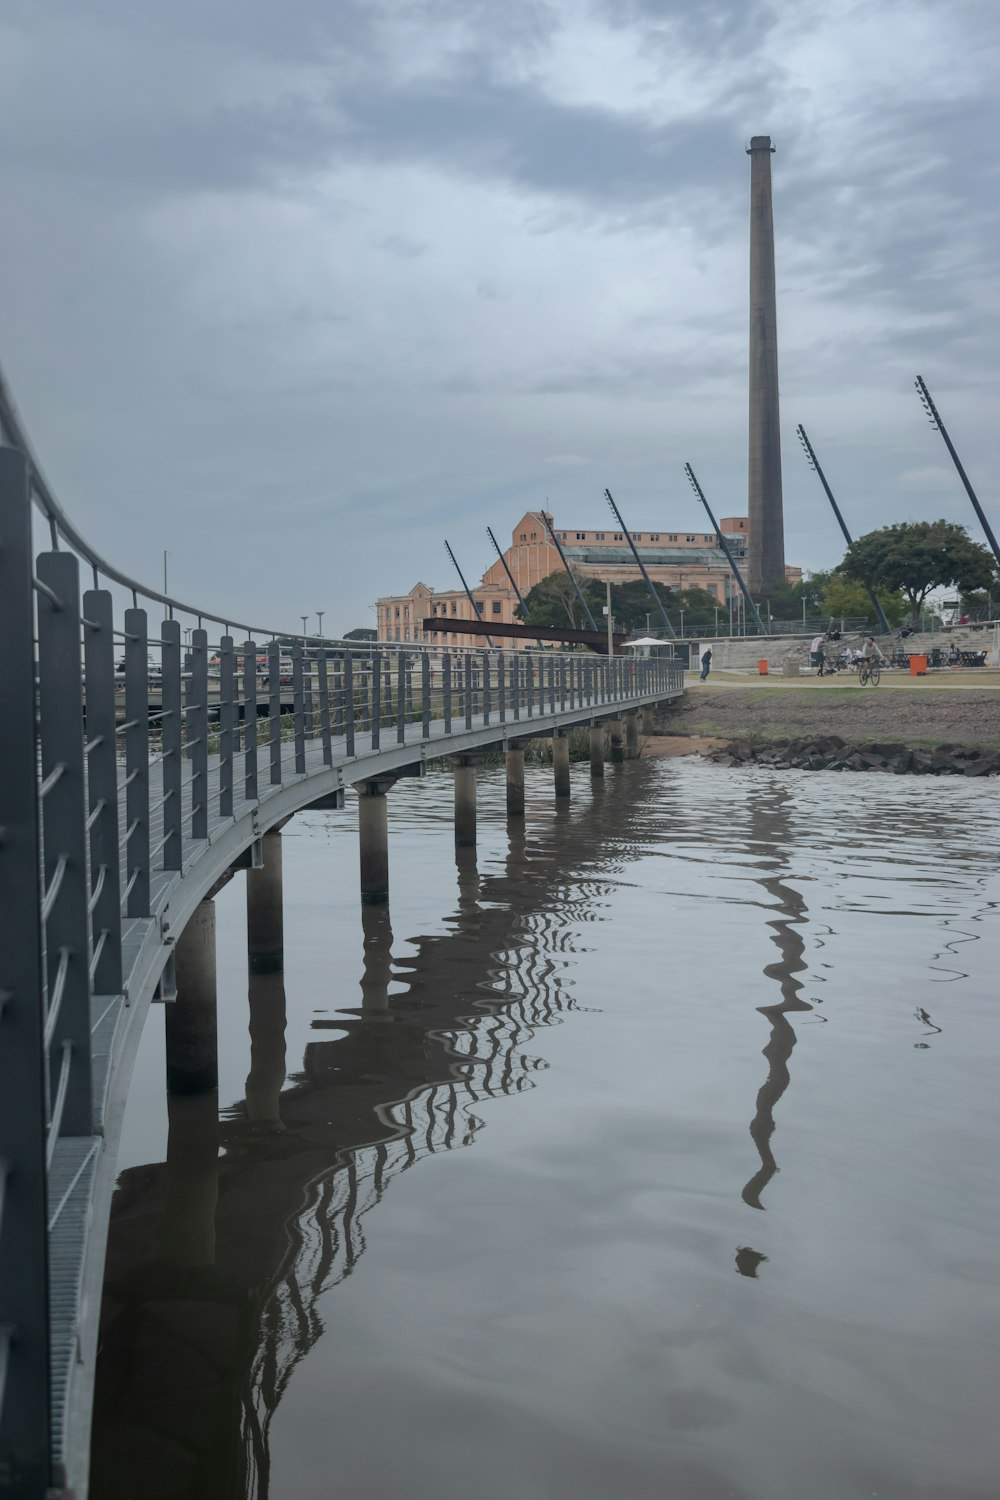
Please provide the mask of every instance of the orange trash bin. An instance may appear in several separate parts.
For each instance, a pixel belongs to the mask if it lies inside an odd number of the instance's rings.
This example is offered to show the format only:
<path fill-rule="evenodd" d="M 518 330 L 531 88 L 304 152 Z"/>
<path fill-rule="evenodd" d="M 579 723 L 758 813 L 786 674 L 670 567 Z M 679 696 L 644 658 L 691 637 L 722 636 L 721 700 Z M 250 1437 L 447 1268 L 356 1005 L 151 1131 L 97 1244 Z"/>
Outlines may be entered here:
<path fill-rule="evenodd" d="M 928 659 L 926 655 L 911 654 L 909 661 L 909 667 L 910 675 L 914 676 L 921 675 L 926 675 Z"/>
<path fill-rule="evenodd" d="M 768 675 L 769 664 L 767 659 L 758 659 L 758 667 L 759 675 Z"/>

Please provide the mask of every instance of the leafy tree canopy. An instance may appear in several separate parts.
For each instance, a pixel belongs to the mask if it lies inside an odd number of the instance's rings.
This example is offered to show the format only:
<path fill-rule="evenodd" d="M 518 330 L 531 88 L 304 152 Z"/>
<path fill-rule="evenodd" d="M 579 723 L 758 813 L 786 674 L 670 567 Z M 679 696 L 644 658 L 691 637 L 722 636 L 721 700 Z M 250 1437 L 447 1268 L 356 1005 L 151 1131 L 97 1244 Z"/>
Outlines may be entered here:
<path fill-rule="evenodd" d="M 374 641 L 376 638 L 376 629 L 369 627 L 357 627 L 346 632 L 343 639 L 348 640 L 353 640 Z"/>
<path fill-rule="evenodd" d="M 531 623 L 542 626 L 588 628 L 572 583 L 565 571 L 558 571 L 540 581 L 525 597 Z M 655 633 L 662 633 L 664 629 L 658 608 L 641 578 L 611 586 L 611 605 L 616 629 L 632 632 L 649 629 Z M 685 635 L 693 630 L 703 634 L 715 628 L 717 601 L 702 589 L 673 590 L 655 582 L 654 588 L 676 632 L 681 633 L 681 610 Z M 606 602 L 606 585 L 600 580 L 578 574 L 578 581 L 598 628 L 603 629 L 607 623 L 602 611 Z"/>
<path fill-rule="evenodd" d="M 930 591 L 939 586 L 952 586 L 964 590 L 987 588 L 994 576 L 994 560 L 988 549 L 971 539 L 965 527 L 942 519 L 932 522 L 904 522 L 865 534 L 852 544 L 838 570 L 843 577 L 874 587 L 901 592 L 908 601 L 912 625 L 918 626 L 921 607 Z"/>

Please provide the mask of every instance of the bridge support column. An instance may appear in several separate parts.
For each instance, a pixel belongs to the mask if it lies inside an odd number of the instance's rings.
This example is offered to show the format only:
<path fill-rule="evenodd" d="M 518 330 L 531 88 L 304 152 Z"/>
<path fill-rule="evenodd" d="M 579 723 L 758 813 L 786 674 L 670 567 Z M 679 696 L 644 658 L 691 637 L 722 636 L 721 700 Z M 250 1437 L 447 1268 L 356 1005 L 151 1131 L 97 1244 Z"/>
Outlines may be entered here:
<path fill-rule="evenodd" d="M 552 738 L 552 752 L 555 796 L 558 798 L 569 797 L 571 792 L 570 777 L 569 738 L 565 733 L 555 733 Z"/>
<path fill-rule="evenodd" d="M 456 755 L 453 759 L 455 810 L 455 842 L 457 847 L 473 847 L 476 843 L 476 786 L 475 763 L 470 757 Z"/>
<path fill-rule="evenodd" d="M 396 782 L 393 778 L 359 783 L 356 788 L 359 798 L 359 827 L 361 898 L 364 904 L 379 904 L 389 900 L 388 838 L 387 827 L 387 793 Z"/>
<path fill-rule="evenodd" d="M 616 764 L 622 764 L 625 758 L 624 745 L 624 727 L 621 719 L 615 719 L 610 722 L 610 743 L 611 761 Z"/>
<path fill-rule="evenodd" d="M 215 1090 L 218 1082 L 216 962 L 216 917 L 214 901 L 208 898 L 199 904 L 176 944 L 175 963 L 177 993 L 174 1002 L 164 1005 L 166 1034 L 166 1080 L 168 1094 L 191 1095 Z"/>
<path fill-rule="evenodd" d="M 634 758 L 638 755 L 639 743 L 639 710 L 626 711 L 624 718 L 625 740 L 625 751 L 628 758 Z"/>
<path fill-rule="evenodd" d="M 523 817 L 525 809 L 525 762 L 524 749 L 519 746 L 509 746 L 506 752 L 506 805 L 508 818 L 515 817 Z"/>
<path fill-rule="evenodd" d="M 591 724 L 590 729 L 590 770 L 592 778 L 599 779 L 604 777 L 604 728 L 602 724 Z"/>
<path fill-rule="evenodd" d="M 271 831 L 262 836 L 263 864 L 259 869 L 248 868 L 246 880 L 248 954 L 250 974 L 279 973 L 283 968 L 283 901 L 282 844 L 280 831 Z"/>

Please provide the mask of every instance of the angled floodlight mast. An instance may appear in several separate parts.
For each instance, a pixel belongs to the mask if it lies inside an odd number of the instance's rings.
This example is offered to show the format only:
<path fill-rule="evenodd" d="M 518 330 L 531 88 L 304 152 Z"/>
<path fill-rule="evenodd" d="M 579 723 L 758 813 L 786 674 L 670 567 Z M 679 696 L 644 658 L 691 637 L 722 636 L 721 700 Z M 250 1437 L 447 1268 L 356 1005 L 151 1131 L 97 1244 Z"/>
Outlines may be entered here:
<path fill-rule="evenodd" d="M 474 598 L 449 542 L 445 540 L 444 545 L 451 561 L 457 573 L 472 609 L 474 621 L 479 618 L 479 611 Z M 486 639 L 491 649 L 495 646 L 491 636 L 487 634 Z"/>
<path fill-rule="evenodd" d="M 609 489 L 605 488 L 604 494 L 628 544 L 642 577 L 662 619 L 663 623 L 671 638 L 676 638 L 676 633 L 668 617 L 662 601 L 656 591 L 634 543 L 632 536 L 624 522 L 619 509 Z"/>
<path fill-rule="evenodd" d="M 1000 547 L 974 490 L 923 378 L 919 374 L 913 382 L 933 428 L 939 432 L 945 443 L 961 480 L 976 512 L 995 558 L 1000 566 Z"/>
<path fill-rule="evenodd" d="M 545 526 L 574 588 L 583 613 L 591 630 L 596 631 L 598 627 L 590 610 L 575 575 L 571 569 L 546 511 L 542 509 L 541 514 Z"/>
<path fill-rule="evenodd" d="M 804 427 L 801 423 L 795 428 L 810 467 L 816 472 L 848 546 L 853 545 L 853 540 Z M 889 633 L 890 627 L 873 588 L 867 586 L 866 590 L 876 614 L 882 632 Z"/>
<path fill-rule="evenodd" d="M 740 589 L 761 634 L 765 633 L 763 624 L 757 608 L 745 583 L 727 542 L 717 523 L 705 496 L 690 464 L 685 462 L 684 469 L 694 491 L 704 507 Z"/>

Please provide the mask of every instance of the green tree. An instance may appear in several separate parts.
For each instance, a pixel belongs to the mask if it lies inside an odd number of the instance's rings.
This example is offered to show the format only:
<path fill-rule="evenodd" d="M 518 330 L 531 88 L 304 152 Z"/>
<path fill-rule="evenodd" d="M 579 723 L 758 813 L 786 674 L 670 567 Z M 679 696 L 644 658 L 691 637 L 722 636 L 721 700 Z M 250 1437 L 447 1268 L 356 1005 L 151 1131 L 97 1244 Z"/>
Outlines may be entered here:
<path fill-rule="evenodd" d="M 873 626 L 877 619 L 866 585 L 848 577 L 837 569 L 822 575 L 823 581 L 817 613 L 822 617 L 845 618 L 865 617 Z M 876 589 L 876 596 L 889 625 L 895 627 L 903 623 L 909 611 L 908 602 L 899 590 Z"/>
<path fill-rule="evenodd" d="M 931 590 L 942 585 L 970 590 L 988 587 L 994 573 L 994 563 L 991 553 L 983 546 L 971 540 L 965 527 L 941 519 L 933 522 L 904 522 L 865 534 L 852 544 L 839 570 L 844 577 L 878 588 L 902 592 L 908 601 L 912 626 L 918 627 L 921 607 Z"/>
<path fill-rule="evenodd" d="M 525 598 L 531 624 L 542 626 L 588 628 L 571 580 L 564 571 L 552 573 L 532 588 Z M 645 631 L 648 616 L 650 630 L 663 631 L 662 618 L 644 582 L 638 579 L 611 586 L 611 606 L 616 629 L 628 632 Z M 714 601 L 710 595 L 699 589 L 675 591 L 655 582 L 653 586 L 676 632 L 680 631 L 680 608 L 684 609 L 685 632 L 691 628 L 707 629 L 714 621 Z M 577 574 L 582 592 L 599 630 L 605 628 L 606 585 L 602 580 Z"/>

